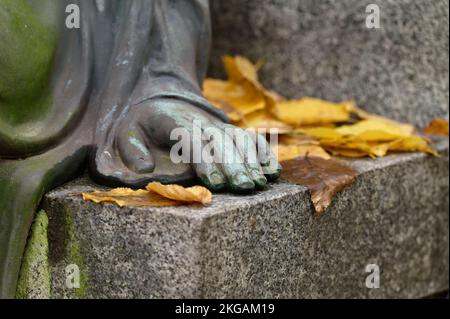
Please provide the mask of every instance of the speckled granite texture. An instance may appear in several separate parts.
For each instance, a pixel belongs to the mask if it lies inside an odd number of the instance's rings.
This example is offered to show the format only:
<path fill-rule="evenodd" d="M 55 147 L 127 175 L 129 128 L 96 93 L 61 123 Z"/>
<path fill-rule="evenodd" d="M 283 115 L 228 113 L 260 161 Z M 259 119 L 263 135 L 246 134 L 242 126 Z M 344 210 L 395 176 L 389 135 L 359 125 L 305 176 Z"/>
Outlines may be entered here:
<path fill-rule="evenodd" d="M 362 173 L 356 183 L 338 195 L 324 216 L 314 217 L 306 188 L 281 182 L 271 185 L 269 190 L 248 196 L 216 195 L 211 207 L 157 208 L 119 208 L 111 204 L 99 205 L 82 201 L 75 193 L 92 190 L 94 186 L 88 180 L 80 179 L 52 192 L 46 196 L 43 205 L 49 216 L 50 260 L 53 282 L 53 298 L 80 296 L 65 288 L 65 267 L 70 263 L 79 263 L 86 279 L 83 297 L 96 298 L 270 298 L 351 298 L 422 297 L 448 289 L 449 231 L 449 177 L 448 138 L 437 143 L 443 157 L 435 158 L 420 154 L 393 155 L 377 160 L 357 160 L 349 163 Z M 372 263 L 379 264 L 381 271 L 381 285 L 379 289 L 366 289 L 365 266 Z M 70 235 L 68 229 L 75 233 L 80 255 L 77 262 L 69 258 Z"/>
<path fill-rule="evenodd" d="M 449 0 L 443 0 L 290 0 L 211 0 L 214 39 L 210 72 L 212 76 L 224 76 L 220 58 L 223 54 L 242 54 L 254 60 L 262 59 L 266 61 L 261 74 L 262 83 L 288 97 L 312 96 L 332 100 L 355 98 L 360 106 L 370 111 L 422 126 L 435 117 L 448 117 L 449 107 Z M 373 3 L 380 5 L 381 29 L 366 29 L 366 6 Z"/>

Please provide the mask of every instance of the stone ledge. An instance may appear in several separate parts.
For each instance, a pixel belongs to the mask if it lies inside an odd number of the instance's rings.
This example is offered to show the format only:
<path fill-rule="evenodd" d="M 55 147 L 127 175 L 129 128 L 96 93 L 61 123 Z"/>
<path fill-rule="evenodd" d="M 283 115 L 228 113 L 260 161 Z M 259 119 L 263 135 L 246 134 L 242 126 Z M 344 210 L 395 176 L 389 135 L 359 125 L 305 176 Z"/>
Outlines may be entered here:
<path fill-rule="evenodd" d="M 53 298 L 87 297 L 92 298 L 355 298 L 422 297 L 448 289 L 449 230 L 448 217 L 449 202 L 448 139 L 444 139 L 436 144 L 443 156 L 435 158 L 420 154 L 393 155 L 377 160 L 355 160 L 348 163 L 362 173 L 356 183 L 338 195 L 324 216 L 314 218 L 308 192 L 304 187 L 279 182 L 270 186 L 268 190 L 247 196 L 223 194 L 216 195 L 211 206 L 203 208 L 193 206 L 180 208 L 119 208 L 111 204 L 101 205 L 85 202 L 72 194 L 99 188 L 86 179 L 77 180 L 48 194 L 42 203 L 49 216 L 50 262 L 53 279 Z M 84 283 L 82 289 L 70 290 L 65 287 L 65 267 L 73 262 L 81 268 Z M 368 290 L 365 285 L 365 266 L 372 263 L 378 264 L 381 269 L 381 288 Z"/>

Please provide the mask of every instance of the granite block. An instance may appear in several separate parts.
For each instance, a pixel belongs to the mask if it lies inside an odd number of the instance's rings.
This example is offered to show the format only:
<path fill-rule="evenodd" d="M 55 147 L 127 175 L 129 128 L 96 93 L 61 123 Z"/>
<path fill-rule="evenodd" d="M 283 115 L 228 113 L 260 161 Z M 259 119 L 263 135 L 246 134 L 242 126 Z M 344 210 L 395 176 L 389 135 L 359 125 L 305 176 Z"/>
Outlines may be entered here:
<path fill-rule="evenodd" d="M 442 155 L 438 158 L 416 153 L 391 155 L 377 160 L 356 160 L 347 162 L 361 173 L 355 184 L 338 194 L 325 214 L 320 217 L 314 216 L 308 192 L 304 187 L 281 182 L 271 184 L 267 190 L 246 196 L 217 194 L 209 207 L 192 206 L 164 208 L 120 208 L 112 204 L 100 205 L 82 201 L 78 193 L 100 188 L 87 179 L 79 179 L 49 193 L 44 199 L 43 206 L 49 216 L 49 261 L 52 274 L 52 293 L 54 298 L 349 298 L 410 298 L 423 297 L 448 289 L 449 231 L 449 200 L 448 139 L 442 139 L 436 144 Z M 81 293 L 67 288 L 65 268 L 72 263 L 79 264 L 85 280 Z M 365 284 L 368 275 L 365 271 L 368 264 L 377 264 L 380 268 L 380 289 L 368 289 Z M 77 254 L 70 253 L 77 246 Z"/>

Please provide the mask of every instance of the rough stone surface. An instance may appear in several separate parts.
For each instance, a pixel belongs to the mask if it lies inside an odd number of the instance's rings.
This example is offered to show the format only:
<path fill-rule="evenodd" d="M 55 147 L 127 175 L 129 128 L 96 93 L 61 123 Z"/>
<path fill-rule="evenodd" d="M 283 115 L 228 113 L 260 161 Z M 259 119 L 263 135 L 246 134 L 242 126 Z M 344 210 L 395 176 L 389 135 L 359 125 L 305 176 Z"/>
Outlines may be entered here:
<path fill-rule="evenodd" d="M 211 0 L 213 31 L 214 36 L 210 74 L 217 77 L 224 76 L 220 57 L 225 54 L 242 54 L 254 60 L 262 59 L 266 61 L 261 74 L 262 82 L 267 86 L 290 98 L 310 96 L 336 101 L 354 98 L 360 106 L 370 111 L 422 126 L 435 117 L 448 117 L 449 101 L 449 0 L 432 1 L 414 0 L 338 0 Z M 381 29 L 367 29 L 366 24 L 366 8 L 368 4 L 376 4 L 380 7 Z"/>
<path fill-rule="evenodd" d="M 50 254 L 54 297 L 69 297 L 74 294 L 65 287 L 65 267 L 74 261 L 67 257 L 71 239 L 68 228 L 74 231 L 82 259 L 80 267 L 87 279 L 83 296 L 93 298 L 283 298 L 351 298 L 422 297 L 448 289 L 449 269 L 449 216 L 448 139 L 443 139 L 437 145 L 443 156 L 439 158 L 418 154 L 393 155 L 377 160 L 356 160 L 349 163 L 362 173 L 356 183 L 338 195 L 323 217 L 314 217 L 307 189 L 281 182 L 271 185 L 268 190 L 247 196 L 239 196 L 226 194 L 215 195 L 212 205 L 204 208 L 196 206 L 171 208 L 119 208 L 111 204 L 100 205 L 81 201 L 78 192 L 93 190 L 95 186 L 88 179 L 80 179 L 50 193 L 45 198 L 43 205 L 49 216 Z M 379 289 L 368 289 L 365 285 L 367 264 L 378 264 L 381 270 L 381 285 Z"/>

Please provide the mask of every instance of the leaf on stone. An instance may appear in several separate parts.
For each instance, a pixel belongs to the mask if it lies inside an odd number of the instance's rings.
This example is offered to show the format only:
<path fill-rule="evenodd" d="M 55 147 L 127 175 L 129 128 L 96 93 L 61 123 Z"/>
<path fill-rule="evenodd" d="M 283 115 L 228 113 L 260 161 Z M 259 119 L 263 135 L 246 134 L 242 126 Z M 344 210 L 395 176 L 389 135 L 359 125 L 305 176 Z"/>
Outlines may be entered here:
<path fill-rule="evenodd" d="M 232 122 L 237 125 L 242 127 L 255 129 L 260 128 L 269 129 L 274 128 L 278 129 L 280 134 L 292 131 L 292 127 L 276 119 L 271 111 L 279 103 L 285 99 L 275 92 L 268 90 L 259 82 L 258 75 L 258 66 L 253 64 L 246 58 L 239 56 L 225 56 L 223 60 L 225 68 L 228 74 L 228 80 L 225 81 L 212 79 L 205 79 L 203 86 L 203 93 L 206 99 L 210 101 L 213 105 L 225 111 Z"/>
<path fill-rule="evenodd" d="M 418 151 L 430 154 L 438 155 L 423 137 L 414 134 L 408 125 L 378 118 L 371 119 L 363 120 L 355 124 L 341 126 L 336 128 L 318 127 L 299 129 L 297 131 L 319 139 L 321 146 L 334 155 L 340 155 L 348 157 L 362 157 L 366 156 L 375 157 L 380 157 L 384 156 L 390 151 Z"/>
<path fill-rule="evenodd" d="M 153 182 L 148 184 L 146 188 L 148 191 L 156 193 L 162 196 L 179 202 L 188 203 L 201 203 L 205 205 L 211 203 L 212 199 L 212 193 L 206 188 L 202 186 L 196 186 L 188 188 L 183 187 L 179 185 L 164 185 L 158 182 Z"/>
<path fill-rule="evenodd" d="M 400 125 L 396 125 L 395 123 L 382 120 L 374 119 L 367 119 L 351 125 L 345 125 L 335 129 L 337 133 L 343 136 L 353 136 L 357 137 L 362 140 L 367 141 L 391 141 L 396 139 L 403 138 L 411 136 L 411 132 Z"/>
<path fill-rule="evenodd" d="M 245 83 L 237 84 L 233 82 L 209 79 L 205 79 L 203 86 L 203 91 L 204 95 L 212 104 L 226 113 L 233 122 L 241 120 L 244 116 L 265 108 L 266 102 L 263 94 L 253 87 L 252 83 Z"/>
<path fill-rule="evenodd" d="M 361 158 L 369 156 L 371 156 L 371 154 L 367 152 L 359 150 L 351 149 L 343 149 L 336 147 L 326 147 L 327 151 L 331 153 L 334 156 L 341 156 L 351 158 Z"/>
<path fill-rule="evenodd" d="M 258 76 L 258 67 L 252 63 L 246 58 L 238 55 L 234 57 L 230 56 L 223 56 L 223 63 L 227 72 L 229 80 L 238 83 L 245 81 L 251 82 L 253 84 L 257 87 L 261 86 Z"/>
<path fill-rule="evenodd" d="M 344 102 L 347 109 L 350 113 L 355 115 L 361 119 L 364 120 L 375 120 L 388 123 L 396 126 L 400 128 L 401 130 L 410 135 L 414 133 L 416 129 L 413 125 L 399 122 L 394 120 L 383 117 L 379 115 L 367 112 L 364 110 L 358 107 L 354 101 L 346 101 L 348 102 Z"/>
<path fill-rule="evenodd" d="M 334 103 L 312 98 L 302 98 L 304 99 L 279 102 L 275 107 L 275 113 L 278 119 L 288 124 L 297 126 L 304 125 L 318 125 L 328 123 L 344 122 L 350 120 L 350 113 L 344 103 Z"/>
<path fill-rule="evenodd" d="M 343 136 L 343 137 L 336 139 L 320 139 L 320 145 L 324 148 L 332 153 L 343 155 L 348 155 L 353 154 L 352 158 L 353 157 L 363 157 L 361 156 L 356 156 L 356 154 L 364 154 L 364 156 L 368 156 L 374 158 L 380 156 L 385 156 L 387 151 L 387 147 L 383 144 L 384 147 L 379 147 L 376 145 L 371 145 L 366 141 L 362 140 L 357 137 L 348 136 L 348 137 Z"/>
<path fill-rule="evenodd" d="M 307 156 L 318 157 L 325 159 L 330 159 L 331 157 L 323 148 L 317 145 L 312 144 L 300 145 L 291 145 L 279 144 L 274 147 L 274 152 L 278 157 L 278 161 L 281 162 L 287 161 L 299 157 L 303 157 Z"/>
<path fill-rule="evenodd" d="M 254 112 L 248 115 L 243 117 L 240 122 L 236 123 L 241 128 L 256 130 L 261 129 L 265 129 L 267 133 L 271 129 L 277 129 L 279 134 L 285 134 L 293 131 L 293 128 L 289 125 L 276 119 L 276 118 L 269 113 L 263 110 L 264 111 L 260 111 Z"/>
<path fill-rule="evenodd" d="M 344 136 L 335 130 L 337 129 L 331 127 L 317 126 L 315 127 L 301 128 L 296 130 L 296 132 L 308 135 L 309 136 L 320 139 L 326 139 L 331 140 L 336 139 L 340 139 Z"/>
<path fill-rule="evenodd" d="M 302 185 L 308 188 L 310 192 L 313 205 L 317 214 L 323 214 L 330 204 L 336 194 L 352 184 L 356 179 L 358 173 L 349 167 L 334 159 L 326 160 L 322 158 L 305 156 L 296 158 L 288 161 L 283 162 L 283 170 L 281 176 L 282 179 L 291 183 Z"/>
<path fill-rule="evenodd" d="M 293 145 L 309 145 L 311 144 L 316 145 L 320 145 L 319 141 L 313 137 L 303 134 L 283 134 L 285 135 L 280 135 L 278 140 L 280 144 Z"/>
<path fill-rule="evenodd" d="M 426 140 L 419 136 L 411 136 L 409 137 L 403 138 L 396 140 L 392 142 L 387 145 L 388 150 L 396 151 L 400 151 L 407 152 L 405 151 L 413 152 L 413 151 L 417 152 L 421 152 L 431 154 L 429 155 L 439 156 L 436 150 L 429 146 Z"/>
<path fill-rule="evenodd" d="M 97 191 L 89 193 L 82 193 L 83 199 L 86 200 L 92 201 L 96 203 L 103 203 L 107 202 L 114 203 L 121 207 L 129 206 L 144 207 L 161 207 L 183 205 L 180 202 L 167 198 L 156 193 L 145 190 L 134 190 L 127 188 L 119 188 L 109 191 Z"/>
<path fill-rule="evenodd" d="M 274 153 L 277 155 L 279 161 L 281 162 L 304 156 L 318 157 L 326 159 L 330 159 L 331 157 L 320 145 L 318 141 L 315 139 L 306 135 L 295 134 L 297 135 L 279 135 L 278 145 L 274 146 L 273 149 Z"/>
<path fill-rule="evenodd" d="M 449 136 L 449 121 L 441 118 L 437 118 L 432 120 L 426 128 L 424 128 L 424 133 L 428 134 L 435 135 Z"/>
<path fill-rule="evenodd" d="M 281 160 L 307 155 L 328 158 L 329 154 L 355 158 L 368 156 L 373 158 L 385 156 L 391 151 L 418 151 L 437 155 L 424 137 L 416 134 L 416 128 L 412 125 L 398 122 L 366 111 L 358 107 L 354 101 L 346 101 L 335 103 L 308 97 L 296 100 L 287 100 L 278 94 L 265 88 L 259 81 L 258 72 L 260 65 L 255 65 L 247 59 L 241 56 L 225 56 L 223 60 L 228 76 L 228 81 L 206 79 L 204 85 L 204 95 L 211 103 L 225 111 L 233 123 L 241 128 L 256 129 L 277 129 L 280 139 L 287 135 L 291 138 L 280 143 L 278 149 Z M 427 131 L 448 132 L 448 123 L 443 120 L 436 120 Z M 292 138 L 293 134 L 306 135 L 316 141 L 312 143 L 300 143 Z"/>

